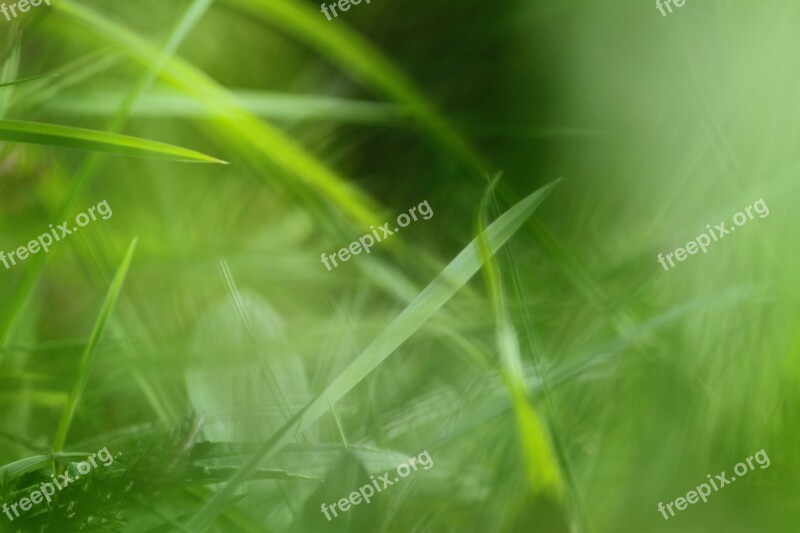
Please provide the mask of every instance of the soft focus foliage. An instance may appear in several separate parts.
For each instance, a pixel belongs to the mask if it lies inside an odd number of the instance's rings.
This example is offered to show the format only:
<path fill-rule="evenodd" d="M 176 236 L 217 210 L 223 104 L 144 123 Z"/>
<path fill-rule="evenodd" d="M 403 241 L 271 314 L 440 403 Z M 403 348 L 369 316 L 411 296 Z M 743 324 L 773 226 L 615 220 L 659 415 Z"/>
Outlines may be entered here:
<path fill-rule="evenodd" d="M 441 532 L 792 532 L 798 529 L 800 335 L 797 326 L 800 232 L 791 201 L 798 198 L 797 30 L 800 4 L 787 0 L 688 3 L 665 18 L 648 2 L 371 0 L 329 22 L 311 0 L 53 0 L 9 22 L 0 15 L 0 251 L 10 252 L 105 199 L 114 213 L 0 273 L 0 501 L 9 505 L 96 450 L 107 447 L 116 459 L 13 521 L 0 512 L 0 531 Z M 656 260 L 762 197 L 771 212 L 665 272 Z M 329 522 L 320 510 L 427 449 L 434 464 Z M 666 522 L 657 509 L 763 448 L 771 461 Z M 319 260 L 425 200 L 434 213 L 330 271 Z"/>

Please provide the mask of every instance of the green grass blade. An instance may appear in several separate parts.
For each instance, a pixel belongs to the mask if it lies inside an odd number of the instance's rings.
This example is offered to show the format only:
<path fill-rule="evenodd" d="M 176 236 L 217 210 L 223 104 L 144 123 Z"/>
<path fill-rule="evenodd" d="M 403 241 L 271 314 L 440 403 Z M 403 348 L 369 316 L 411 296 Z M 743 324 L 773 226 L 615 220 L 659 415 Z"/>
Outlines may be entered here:
<path fill-rule="evenodd" d="M 529 399 L 518 338 L 507 302 L 500 269 L 486 236 L 488 204 L 499 176 L 491 184 L 482 202 L 478 223 L 479 230 L 478 241 L 484 267 L 483 271 L 496 320 L 496 339 L 500 357 L 502 375 L 510 394 L 519 433 L 523 456 L 525 460 L 528 482 L 534 494 L 545 493 L 558 500 L 562 500 L 564 482 L 549 431 Z"/>
<path fill-rule="evenodd" d="M 214 121 L 212 130 L 221 142 L 227 142 L 237 149 L 253 156 L 253 164 L 263 166 L 264 159 L 297 182 L 288 182 L 288 187 L 295 190 L 300 183 L 338 208 L 361 226 L 368 226 L 381 216 L 373 200 L 338 175 L 327 168 L 301 146 L 277 128 L 255 117 L 228 91 L 204 73 L 174 56 L 166 62 L 161 72 L 163 79 L 183 92 L 201 101 L 210 108 L 219 111 L 220 117 Z M 132 31 L 84 5 L 64 0 L 53 6 L 69 17 L 70 23 L 77 23 L 108 40 L 124 47 L 125 51 L 138 61 L 146 65 L 157 61 L 159 52 L 152 44 Z"/>
<path fill-rule="evenodd" d="M 14 94 L 9 106 L 17 112 L 28 111 L 39 108 L 70 89 L 100 74 L 108 71 L 123 61 L 124 56 L 112 49 L 97 49 L 88 54 L 61 65 L 52 72 L 53 80 L 47 78 L 22 85 L 14 88 Z"/>
<path fill-rule="evenodd" d="M 0 82 L 5 83 L 11 82 L 18 77 L 21 42 L 21 34 L 18 23 L 15 21 L 6 37 L 6 43 L 0 57 L 3 62 L 0 71 Z M 13 90 L 3 91 L 0 95 L 0 119 L 6 116 L 13 92 Z"/>
<path fill-rule="evenodd" d="M 8 480 L 12 480 L 26 473 L 31 472 L 44 467 L 50 463 L 52 459 L 53 455 L 35 455 L 37 456 L 28 457 L 0 467 L 0 478 Z"/>
<path fill-rule="evenodd" d="M 236 531 L 242 533 L 276 533 L 273 529 L 269 528 L 255 519 L 245 512 L 235 507 L 230 507 L 220 519 L 222 531 Z M 192 498 L 192 503 L 198 506 L 209 498 L 213 493 L 211 489 L 203 486 L 189 486 L 184 489 L 184 493 Z"/>
<path fill-rule="evenodd" d="M 134 237 L 113 279 L 101 308 L 88 343 L 83 353 L 80 364 L 78 377 L 62 414 L 53 443 L 53 452 L 59 452 L 65 443 L 74 415 L 88 380 L 96 348 L 106 328 L 108 322 L 114 309 L 129 268 L 137 242 Z"/>
<path fill-rule="evenodd" d="M 150 157 L 189 162 L 221 163 L 225 162 L 207 155 L 191 150 L 164 143 L 127 136 L 80 128 L 40 123 L 6 120 L 0 120 L 0 140 L 6 141 L 47 145 L 136 156 Z"/>
<path fill-rule="evenodd" d="M 45 74 L 21 79 L 8 82 L 0 83 L 0 88 L 5 87 L 16 85 L 45 78 L 52 77 L 54 74 Z"/>
<path fill-rule="evenodd" d="M 173 54 L 186 35 L 208 8 L 213 0 L 195 0 L 176 25 L 165 46 L 136 85 L 128 92 L 121 107 L 108 127 L 110 131 L 107 135 L 113 135 L 122 127 L 129 114 L 130 108 L 142 92 L 146 90 L 157 75 L 164 62 Z M 0 347 L 5 348 L 12 336 L 17 322 L 21 315 L 27 301 L 36 284 L 42 268 L 47 258 L 43 255 L 37 257 L 27 269 L 17 290 L 11 298 L 10 312 L 0 322 Z M 74 207 L 81 193 L 88 182 L 100 159 L 100 154 L 96 152 L 86 157 L 78 171 L 65 204 L 60 210 L 60 214 L 56 219 L 63 219 Z M 63 79 L 68 86 L 92 75 L 98 69 L 102 69 L 111 64 L 115 58 L 102 55 L 87 61 L 81 60 L 74 65 L 65 67 Z M 156 402 L 157 398 L 154 392 L 150 391 L 142 376 L 135 373 L 134 377 L 144 389 L 145 396 Z M 163 412 L 164 408 L 160 404 L 154 403 L 154 408 L 159 412 Z M 36 98 L 27 98 L 27 103 Z"/>
<path fill-rule="evenodd" d="M 142 76 L 134 87 L 127 95 L 119 109 L 110 130 L 117 131 L 127 120 L 131 109 L 138 99 L 152 84 L 167 61 L 175 52 L 185 38 L 212 5 L 215 0 L 194 0 L 173 29 L 166 43 L 153 63 L 149 67 L 144 76 Z"/>
<path fill-rule="evenodd" d="M 195 531 L 205 531 L 225 508 L 238 487 L 258 468 L 262 461 L 274 454 L 291 436 L 307 429 L 338 401 L 357 385 L 428 321 L 480 269 L 483 261 L 477 237 L 388 325 L 325 389 L 319 396 L 310 402 L 281 428 L 221 490 L 215 494 L 188 524 Z M 505 244 L 534 211 L 554 186 L 556 181 L 536 191 L 515 205 L 491 224 L 482 236 L 486 239 L 490 252 L 494 253 Z"/>
<path fill-rule="evenodd" d="M 261 117 L 284 120 L 309 121 L 327 120 L 341 122 L 388 125 L 402 125 L 406 114 L 401 106 L 390 104 L 311 95 L 288 94 L 246 90 L 237 90 L 232 93 L 243 105 L 247 111 Z M 133 116 L 159 117 L 204 118 L 217 115 L 221 112 L 211 108 L 195 98 L 173 90 L 159 88 L 142 95 L 130 111 Z M 123 97 L 120 90 L 101 90 L 78 95 L 63 95 L 46 103 L 44 110 L 70 115 L 87 116 L 109 116 L 115 113 Z"/>
<path fill-rule="evenodd" d="M 408 106 L 409 111 L 434 139 L 465 161 L 471 169 L 482 175 L 486 174 L 487 165 L 482 159 L 441 115 L 422 93 L 387 59 L 365 39 L 343 24 L 330 24 L 318 11 L 298 2 L 290 0 L 226 0 L 229 4 L 237 5 L 256 17 L 277 25 L 319 51 L 322 55 L 330 58 L 357 79 L 364 81 L 398 103 Z"/>
<path fill-rule="evenodd" d="M 10 480 L 18 478 L 27 473 L 42 469 L 51 464 L 53 459 L 64 458 L 83 459 L 87 455 L 83 453 L 66 452 L 62 453 L 40 454 L 22 459 L 5 465 L 0 468 L 0 479 Z"/>
<path fill-rule="evenodd" d="M 0 401 L 10 403 L 24 401 L 48 407 L 60 407 L 64 405 L 67 395 L 61 391 L 47 390 L 26 390 L 21 393 L 17 391 L 0 391 Z"/>

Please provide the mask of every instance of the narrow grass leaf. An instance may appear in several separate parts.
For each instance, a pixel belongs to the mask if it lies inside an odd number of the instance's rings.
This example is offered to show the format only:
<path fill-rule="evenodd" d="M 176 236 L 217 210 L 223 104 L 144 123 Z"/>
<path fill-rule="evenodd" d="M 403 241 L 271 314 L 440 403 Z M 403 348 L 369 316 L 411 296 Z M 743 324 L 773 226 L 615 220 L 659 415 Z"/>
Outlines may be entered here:
<path fill-rule="evenodd" d="M 313 424 L 339 400 L 355 387 L 401 345 L 423 326 L 480 269 L 483 261 L 477 237 L 388 325 L 326 388 L 320 395 L 310 402 L 271 437 L 243 468 L 238 471 L 222 489 L 213 496 L 188 524 L 195 531 L 202 532 L 212 525 L 217 516 L 222 512 L 238 487 L 252 475 L 263 461 L 280 449 L 293 436 L 305 430 Z M 485 238 L 492 254 L 505 244 L 534 211 L 554 186 L 555 182 L 536 191 L 518 203 L 492 223 L 480 237 Z"/>
<path fill-rule="evenodd" d="M 164 79 L 186 94 L 190 95 L 203 102 L 208 107 L 219 111 L 220 117 L 214 121 L 212 131 L 220 141 L 228 142 L 238 150 L 266 160 L 293 178 L 297 183 L 288 182 L 288 187 L 296 189 L 298 184 L 303 184 L 333 204 L 362 226 L 368 226 L 381 217 L 374 201 L 348 182 L 327 168 L 301 146 L 272 125 L 260 120 L 246 110 L 242 104 L 228 91 L 204 73 L 176 57 L 171 57 L 164 65 L 161 74 Z M 124 47 L 126 52 L 144 65 L 157 61 L 160 52 L 149 42 L 130 30 L 83 5 L 67 0 L 53 5 L 69 17 L 107 39 Z M 261 161 L 253 160 L 255 166 L 260 166 Z"/>
<path fill-rule="evenodd" d="M 106 152 L 133 156 L 150 157 L 189 162 L 220 163 L 226 162 L 198 152 L 164 143 L 133 137 L 80 128 L 41 123 L 6 120 L 0 120 L 0 140 L 14 142 L 49 145 L 67 148 Z"/>
<path fill-rule="evenodd" d="M 46 78 L 28 83 L 15 88 L 13 97 L 9 105 L 17 112 L 35 109 L 50 102 L 54 98 L 70 89 L 111 69 L 121 63 L 124 57 L 118 51 L 107 48 L 93 51 L 86 55 L 64 64 L 59 67 L 52 72 L 53 79 Z"/>
<path fill-rule="evenodd" d="M 164 63 L 174 52 L 191 29 L 208 9 L 214 0 L 194 0 L 174 28 L 165 46 L 136 85 L 127 94 L 120 108 L 108 128 L 110 132 L 103 134 L 109 139 L 132 139 L 114 134 L 121 129 L 128 117 L 130 109 L 137 99 L 152 83 Z M 0 321 L 0 348 L 6 348 L 14 332 L 14 328 L 37 281 L 45 262 L 46 255 L 42 255 L 32 261 L 16 291 L 11 298 L 10 312 Z M 65 86 L 77 83 L 86 78 L 113 65 L 118 57 L 103 53 L 83 57 L 72 65 L 65 66 L 62 79 Z M 71 186 L 67 200 L 56 219 L 63 219 L 74 207 L 81 193 L 89 181 L 100 159 L 100 154 L 96 152 L 85 158 Z M 133 378 L 143 388 L 142 392 L 153 404 L 157 412 L 162 412 L 168 407 L 163 399 L 158 397 L 150 384 L 136 371 Z M 189 154 L 191 160 L 196 160 L 197 155 L 213 162 L 223 162 L 196 152 L 178 149 Z M 93 258 L 95 263 L 99 262 L 98 257 L 106 258 L 103 250 L 98 250 Z M 30 105 L 35 98 L 32 94 L 25 102 Z M 59 89 L 50 87 L 50 91 L 57 93 Z M 158 143 L 157 148 L 162 149 L 165 145 Z M 187 154 L 177 154 L 183 157 Z"/>
<path fill-rule="evenodd" d="M 2 57 L 3 59 L 2 70 L 0 70 L 0 82 L 7 83 L 14 81 L 18 77 L 21 42 L 21 34 L 18 23 L 16 21 L 12 23 L 9 33 L 7 35 Z M 14 89 L 0 92 L 0 119 L 6 116 Z"/>
<path fill-rule="evenodd" d="M 16 85 L 28 82 L 45 78 L 53 77 L 53 74 L 46 74 L 32 77 L 30 77 L 16 80 L 8 82 L 0 83 L 0 88 L 5 87 Z"/>
<path fill-rule="evenodd" d="M 403 107 L 391 104 L 312 95 L 289 94 L 247 90 L 237 90 L 232 93 L 242 104 L 247 111 L 263 118 L 297 121 L 331 121 L 366 124 L 402 125 L 407 113 Z M 224 110 L 213 109 L 197 99 L 173 90 L 158 87 L 141 96 L 129 112 L 135 116 L 195 118 L 203 118 L 223 114 Z M 88 116 L 109 116 L 114 114 L 124 97 L 121 90 L 100 90 L 79 94 L 65 94 L 46 103 L 45 110 L 69 115 Z"/>
<path fill-rule="evenodd" d="M 120 293 L 130 265 L 136 245 L 138 239 L 134 238 L 129 247 L 113 279 L 101 308 L 88 343 L 83 353 L 80 363 L 78 377 L 62 414 L 53 445 L 53 450 L 58 453 L 65 443 L 77 406 L 80 401 L 89 377 L 97 345 L 102 337 L 115 306 Z"/>
<path fill-rule="evenodd" d="M 493 195 L 495 185 L 499 179 L 499 174 L 488 188 L 481 205 L 478 221 L 478 241 L 484 267 L 484 274 L 496 321 L 496 339 L 500 357 L 502 374 L 511 397 L 518 429 L 530 487 L 534 494 L 546 493 L 561 501 L 563 494 L 563 478 L 548 429 L 528 398 L 526 380 L 516 330 L 511 320 L 500 269 L 486 235 L 488 204 Z"/>
<path fill-rule="evenodd" d="M 281 27 L 338 64 L 343 68 L 397 102 L 406 105 L 409 111 L 433 138 L 465 161 L 471 169 L 482 175 L 486 173 L 487 165 L 482 159 L 441 115 L 422 93 L 381 53 L 365 39 L 343 24 L 331 24 L 315 10 L 301 3 L 290 0 L 226 0 L 227 3 L 239 6 L 254 16 Z"/>

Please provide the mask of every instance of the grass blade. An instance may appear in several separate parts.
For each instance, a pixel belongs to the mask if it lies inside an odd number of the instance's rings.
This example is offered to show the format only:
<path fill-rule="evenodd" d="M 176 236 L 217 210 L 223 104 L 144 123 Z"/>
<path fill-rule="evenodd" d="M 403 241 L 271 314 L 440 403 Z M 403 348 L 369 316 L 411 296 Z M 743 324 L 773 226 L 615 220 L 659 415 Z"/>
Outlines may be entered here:
<path fill-rule="evenodd" d="M 186 94 L 192 96 L 220 114 L 210 131 L 221 141 L 253 155 L 252 164 L 262 167 L 264 159 L 297 182 L 281 183 L 285 187 L 296 190 L 299 183 L 311 189 L 326 201 L 334 204 L 353 221 L 365 226 L 372 224 L 380 215 L 374 201 L 341 177 L 327 168 L 301 146 L 277 128 L 255 117 L 228 91 L 204 73 L 176 56 L 165 62 L 160 75 L 166 81 Z M 81 4 L 64 0 L 55 6 L 72 21 L 86 27 L 104 38 L 121 46 L 134 58 L 145 65 L 157 61 L 159 53 L 148 41 L 127 28 Z"/>
<path fill-rule="evenodd" d="M 390 125 L 403 125 L 403 119 L 407 114 L 402 106 L 383 103 L 313 95 L 289 94 L 237 89 L 233 94 L 242 104 L 247 111 L 257 116 L 273 119 L 297 121 L 323 120 L 352 123 Z M 204 118 L 222 114 L 220 110 L 213 109 L 197 99 L 173 90 L 157 88 L 140 97 L 130 111 L 132 116 L 161 117 Z M 123 96 L 120 90 L 99 90 L 80 95 L 64 95 L 46 102 L 45 110 L 71 115 L 84 116 L 108 116 L 114 114 Z"/>
<path fill-rule="evenodd" d="M 280 429 L 275 434 L 221 490 L 215 494 L 188 524 L 195 531 L 204 532 L 225 508 L 239 486 L 269 457 L 288 441 L 290 436 L 301 432 L 308 428 L 338 401 L 357 385 L 428 321 L 481 267 L 483 261 L 477 237 L 392 321 L 320 395 L 309 403 Z M 519 228 L 540 204 L 557 182 L 553 182 L 531 194 L 494 221 L 481 236 L 486 239 L 491 253 L 495 253 Z"/>
<path fill-rule="evenodd" d="M 121 129 L 128 117 L 130 109 L 142 93 L 148 89 L 166 60 L 172 55 L 188 33 L 210 6 L 213 0 L 195 0 L 175 26 L 165 46 L 137 83 L 125 96 L 123 103 L 108 127 L 109 132 L 105 135 L 114 135 Z M 0 348 L 6 348 L 15 326 L 30 295 L 35 286 L 42 268 L 45 263 L 45 256 L 38 256 L 25 273 L 17 291 L 13 294 L 10 313 L 0 321 Z M 74 207 L 83 190 L 88 183 L 100 159 L 100 154 L 96 152 L 89 155 L 83 162 L 74 181 L 64 206 L 60 208 L 60 214 L 56 219 L 63 219 Z M 95 70 L 111 66 L 115 58 L 102 56 L 90 57 L 88 61 L 80 60 L 74 65 L 65 66 L 62 78 L 67 86 L 76 83 L 85 77 L 91 76 Z M 137 373 L 133 376 L 144 386 L 144 378 Z M 33 94 L 25 99 L 29 103 L 36 98 Z M 157 412 L 163 412 L 161 405 L 154 405 Z M 145 395 L 155 401 L 155 397 L 145 391 Z M 101 250 L 99 256 L 105 257 Z"/>
<path fill-rule="evenodd" d="M 496 326 L 496 339 L 500 357 L 502 375 L 510 394 L 519 433 L 522 452 L 527 468 L 527 476 L 530 487 L 534 494 L 545 493 L 560 501 L 563 495 L 563 479 L 548 428 L 529 400 L 525 374 L 516 330 L 511 320 L 511 315 L 507 302 L 500 269 L 486 236 L 486 232 L 489 200 L 493 197 L 494 188 L 499 179 L 499 174 L 490 186 L 482 202 L 478 223 L 478 241 L 484 267 L 483 271 L 495 316 Z"/>
<path fill-rule="evenodd" d="M 127 155 L 150 157 L 189 162 L 221 163 L 225 162 L 207 155 L 191 150 L 164 143 L 133 137 L 80 128 L 41 123 L 5 120 L 0 120 L 0 140 L 6 141 L 48 145 L 70 148 L 106 152 Z"/>
<path fill-rule="evenodd" d="M 88 343 L 83 353 L 80 364 L 78 377 L 62 414 L 53 444 L 53 452 L 59 452 L 64 444 L 79 401 L 87 383 L 92 365 L 96 347 L 104 332 L 107 324 L 113 311 L 129 268 L 137 242 L 134 237 L 113 279 L 101 308 Z"/>
<path fill-rule="evenodd" d="M 166 62 L 175 52 L 185 38 L 210 8 L 214 0 L 194 0 L 187 10 L 183 14 L 172 31 L 166 43 L 156 59 L 149 67 L 145 75 L 140 78 L 137 83 L 127 95 L 120 107 L 110 129 L 115 132 L 127 121 L 131 109 L 141 95 L 149 89 Z"/>
<path fill-rule="evenodd" d="M 487 165 L 440 114 L 424 95 L 408 78 L 363 37 L 342 24 L 331 24 L 315 10 L 301 3 L 290 0 L 226 0 L 229 4 L 237 5 L 255 17 L 279 26 L 335 62 L 345 70 L 351 73 L 355 79 L 364 81 L 395 101 L 406 105 L 409 112 L 426 130 L 432 137 L 468 164 L 470 170 L 480 175 L 486 174 Z"/>
<path fill-rule="evenodd" d="M 108 71 L 122 62 L 123 56 L 112 49 L 96 49 L 86 55 L 65 63 L 52 71 L 52 82 L 46 78 L 14 88 L 14 94 L 9 106 L 19 113 L 37 109 L 48 103 L 54 98 L 90 79 Z"/>
<path fill-rule="evenodd" d="M 45 74 L 21 79 L 8 82 L 0 83 L 0 88 L 5 87 L 16 85 L 44 78 L 52 77 L 52 74 Z"/>
<path fill-rule="evenodd" d="M 18 23 L 15 21 L 6 37 L 6 42 L 0 58 L 2 61 L 2 69 L 0 69 L 0 82 L 5 83 L 11 82 L 18 77 L 21 42 L 21 34 Z M 0 95 L 0 119 L 6 116 L 12 95 L 14 91 L 13 90 L 3 91 Z"/>

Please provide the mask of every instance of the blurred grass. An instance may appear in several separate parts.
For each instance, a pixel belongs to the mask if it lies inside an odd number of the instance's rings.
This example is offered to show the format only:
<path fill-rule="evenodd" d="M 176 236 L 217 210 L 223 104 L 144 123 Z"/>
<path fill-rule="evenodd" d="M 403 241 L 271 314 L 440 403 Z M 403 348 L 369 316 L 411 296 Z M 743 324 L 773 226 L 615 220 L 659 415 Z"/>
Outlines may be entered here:
<path fill-rule="evenodd" d="M 253 469 L 280 449 L 292 434 L 304 431 L 339 400 L 353 389 L 400 346 L 422 327 L 478 270 L 485 259 L 480 252 L 477 238 L 455 258 L 364 350 L 324 389 L 320 395 L 297 412 L 253 457 L 243 468 L 236 473 L 219 493 L 203 507 L 189 523 L 190 528 L 200 531 L 207 530 L 241 483 L 248 479 Z M 525 198 L 482 232 L 479 237 L 484 243 L 486 256 L 496 252 L 514 233 L 532 213 L 549 192 L 551 184 Z"/>
<path fill-rule="evenodd" d="M 44 78 L 52 76 L 48 74 L 42 74 L 44 75 L 34 76 L 17 80 L 1 83 L 0 82 L 0 87 L 6 87 L 37 80 Z"/>
<path fill-rule="evenodd" d="M 47 124 L 6 120 L 0 120 L 0 141 L 40 144 L 85 150 L 103 151 L 117 154 L 168 158 L 172 160 L 192 162 L 221 163 L 225 162 L 198 152 L 162 143 L 131 137 L 84 129 Z"/>
<path fill-rule="evenodd" d="M 3 273 L 0 289 L 1 363 L 0 500 L 13 503 L 83 453 L 109 446 L 116 463 L 19 522 L 0 521 L 2 531 L 171 531 L 530 531 L 796 531 L 796 411 L 800 399 L 797 331 L 797 222 L 790 205 L 798 190 L 795 30 L 800 8 L 790 1 L 688 4 L 665 19 L 650 4 L 573 2 L 364 3 L 329 23 L 310 0 L 252 0 L 110 3 L 95 0 L 62 0 L 1 28 L 0 113 L 6 125 L 21 121 L 154 140 L 228 160 L 232 165 L 188 165 L 150 158 L 108 157 L 50 146 L 3 142 L 0 146 L 0 250 L 11 250 L 101 198 L 114 207 L 114 217 Z M 506 170 L 497 196 L 484 213 L 502 212 L 558 176 L 565 176 L 529 220 L 523 221 L 496 260 L 479 253 L 472 220 L 480 216 L 488 169 Z M 328 523 L 319 505 L 346 496 L 372 474 L 392 469 L 423 448 L 436 465 Z M 655 260 L 658 252 L 668 252 L 763 196 L 772 213 L 665 273 Z M 665 522 L 656 508 L 763 447 L 773 463 Z M 436 214 L 329 272 L 318 260 L 426 199 Z M 118 264 L 134 234 L 139 236 L 137 254 L 103 338 L 91 335 Z M 452 288 L 439 278 L 465 246 L 489 277 L 485 286 L 467 276 Z M 61 419 L 72 420 L 56 439 L 63 454 L 47 454 Z"/>
<path fill-rule="evenodd" d="M 109 320 L 113 312 L 133 257 L 136 245 L 135 237 L 129 247 L 120 265 L 109 289 L 99 313 L 88 342 L 80 361 L 79 372 L 74 388 L 70 394 L 61 417 L 56 434 L 53 440 L 53 449 L 55 453 L 61 452 L 65 442 L 78 405 L 81 401 L 93 364 L 93 360 L 97 345 L 106 329 Z"/>

